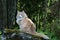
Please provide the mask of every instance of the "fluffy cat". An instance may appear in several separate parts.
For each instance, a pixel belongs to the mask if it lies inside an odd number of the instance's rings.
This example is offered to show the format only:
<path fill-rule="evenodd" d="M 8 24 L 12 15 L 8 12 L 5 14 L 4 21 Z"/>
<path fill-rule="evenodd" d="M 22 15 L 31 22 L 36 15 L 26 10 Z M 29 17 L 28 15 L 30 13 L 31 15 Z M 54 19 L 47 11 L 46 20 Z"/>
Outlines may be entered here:
<path fill-rule="evenodd" d="M 45 39 L 49 39 L 49 37 L 43 34 L 39 33 L 38 33 L 34 30 L 36 30 L 36 28 L 34 24 L 31 19 L 28 18 L 27 14 L 23 11 L 21 12 L 17 11 L 17 14 L 16 18 L 17 20 L 16 21 L 19 26 L 21 31 L 28 33 L 39 35 L 41 36 L 39 37 L 43 37 Z"/>

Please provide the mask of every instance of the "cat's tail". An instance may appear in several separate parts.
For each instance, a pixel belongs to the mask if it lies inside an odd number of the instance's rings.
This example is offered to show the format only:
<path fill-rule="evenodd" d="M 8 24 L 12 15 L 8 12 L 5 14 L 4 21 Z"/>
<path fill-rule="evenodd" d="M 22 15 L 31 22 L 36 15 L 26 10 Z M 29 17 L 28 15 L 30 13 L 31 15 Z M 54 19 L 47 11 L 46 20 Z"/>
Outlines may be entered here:
<path fill-rule="evenodd" d="M 37 35 L 42 38 L 46 40 L 49 40 L 49 37 L 46 35 L 42 33 L 37 33 L 36 31 L 36 35 Z"/>

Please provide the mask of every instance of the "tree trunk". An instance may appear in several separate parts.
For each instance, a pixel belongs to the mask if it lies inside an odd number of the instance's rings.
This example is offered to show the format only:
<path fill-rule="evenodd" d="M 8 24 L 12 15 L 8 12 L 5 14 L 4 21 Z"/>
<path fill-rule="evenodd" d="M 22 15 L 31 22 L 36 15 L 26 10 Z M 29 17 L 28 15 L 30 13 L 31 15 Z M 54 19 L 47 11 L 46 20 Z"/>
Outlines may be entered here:
<path fill-rule="evenodd" d="M 11 28 L 13 28 L 13 21 L 15 21 L 16 8 L 16 2 L 18 1 L 14 0 L 0 0 L 0 29 L 2 32 L 2 40 L 5 40 L 6 39 L 6 35 L 4 34 L 4 30 L 6 27 L 10 29 Z"/>
<path fill-rule="evenodd" d="M 7 23 L 7 16 L 6 5 L 6 0 L 0 0 L 0 28 L 2 31 L 5 27 Z"/>
<path fill-rule="evenodd" d="M 7 25 L 7 28 L 12 28 L 13 24 L 13 21 L 15 21 L 15 17 L 16 9 L 16 0 L 0 0 L 0 29 L 2 29 L 6 28 Z"/>
<path fill-rule="evenodd" d="M 16 0 L 7 0 L 7 27 L 10 28 L 14 28 L 12 27 L 13 25 L 13 21 L 15 21 L 15 17 L 16 9 Z"/>

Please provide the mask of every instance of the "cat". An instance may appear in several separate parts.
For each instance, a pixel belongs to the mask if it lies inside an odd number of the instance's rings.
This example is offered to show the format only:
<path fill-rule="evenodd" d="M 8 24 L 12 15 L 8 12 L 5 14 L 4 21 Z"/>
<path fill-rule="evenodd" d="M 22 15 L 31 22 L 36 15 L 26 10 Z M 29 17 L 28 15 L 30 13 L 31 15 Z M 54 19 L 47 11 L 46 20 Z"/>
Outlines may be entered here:
<path fill-rule="evenodd" d="M 49 37 L 43 34 L 39 33 L 36 32 L 35 29 L 36 31 L 36 26 L 35 25 L 30 18 L 29 19 L 27 15 L 24 11 L 18 12 L 20 11 L 17 11 L 16 22 L 19 26 L 21 32 L 22 31 L 28 33 L 39 35 L 45 39 L 49 39 Z"/>

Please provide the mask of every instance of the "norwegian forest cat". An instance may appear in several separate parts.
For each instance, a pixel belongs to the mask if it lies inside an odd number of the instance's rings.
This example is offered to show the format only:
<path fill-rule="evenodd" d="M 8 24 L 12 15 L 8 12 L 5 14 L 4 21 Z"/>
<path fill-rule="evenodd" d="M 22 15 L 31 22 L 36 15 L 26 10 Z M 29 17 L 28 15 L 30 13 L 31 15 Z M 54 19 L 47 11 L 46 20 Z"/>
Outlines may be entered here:
<path fill-rule="evenodd" d="M 35 25 L 32 21 L 32 20 L 28 18 L 27 14 L 23 11 L 19 12 L 18 10 L 17 13 L 16 19 L 18 19 L 16 21 L 19 26 L 20 30 L 24 32 L 33 34 L 40 35 L 40 37 L 44 38 L 45 39 L 49 39 L 49 37 L 43 34 L 38 33 L 34 30 L 36 30 L 36 26 Z"/>

